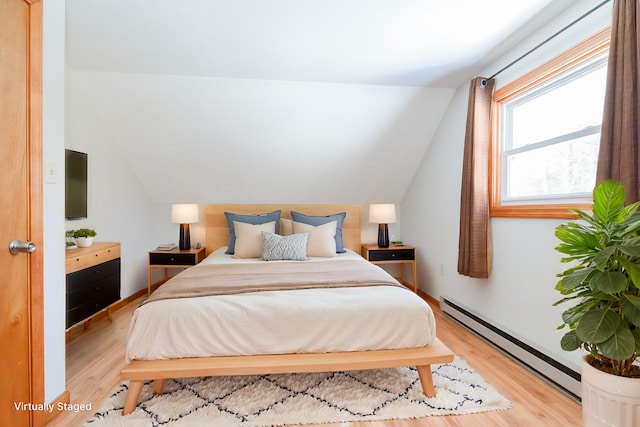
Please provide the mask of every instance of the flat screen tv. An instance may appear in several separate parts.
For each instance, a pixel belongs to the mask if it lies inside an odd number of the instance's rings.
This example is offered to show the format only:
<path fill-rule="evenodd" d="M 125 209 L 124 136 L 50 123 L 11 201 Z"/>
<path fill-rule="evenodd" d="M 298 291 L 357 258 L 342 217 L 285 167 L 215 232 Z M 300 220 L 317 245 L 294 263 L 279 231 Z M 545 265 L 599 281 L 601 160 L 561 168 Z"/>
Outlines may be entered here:
<path fill-rule="evenodd" d="M 65 216 L 67 220 L 87 218 L 87 206 L 88 156 L 86 153 L 65 149 Z"/>

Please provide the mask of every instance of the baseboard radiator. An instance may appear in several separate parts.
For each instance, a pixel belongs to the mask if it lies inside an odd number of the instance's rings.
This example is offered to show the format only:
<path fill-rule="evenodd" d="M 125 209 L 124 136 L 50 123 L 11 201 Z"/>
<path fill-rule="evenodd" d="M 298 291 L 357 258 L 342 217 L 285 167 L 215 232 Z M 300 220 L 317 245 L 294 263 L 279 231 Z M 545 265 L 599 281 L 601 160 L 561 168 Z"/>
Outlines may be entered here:
<path fill-rule="evenodd" d="M 581 396 L 580 387 L 580 373 L 555 360 L 536 349 L 488 322 L 468 308 L 446 297 L 441 297 L 440 306 L 442 312 L 503 351 L 511 357 L 554 385 L 574 399 L 580 401 Z"/>

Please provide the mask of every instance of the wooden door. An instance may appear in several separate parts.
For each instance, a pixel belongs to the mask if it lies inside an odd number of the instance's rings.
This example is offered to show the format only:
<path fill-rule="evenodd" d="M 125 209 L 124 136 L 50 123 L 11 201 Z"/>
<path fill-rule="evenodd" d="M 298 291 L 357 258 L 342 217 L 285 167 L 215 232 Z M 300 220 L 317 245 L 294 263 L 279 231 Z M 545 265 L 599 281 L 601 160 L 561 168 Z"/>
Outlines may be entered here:
<path fill-rule="evenodd" d="M 43 424 L 44 415 L 34 412 L 31 405 L 44 403 L 42 279 L 42 230 L 41 65 L 42 4 L 19 0 L 0 0 L 0 226 L 0 376 L 0 412 L 3 424 L 18 427 Z M 12 255 L 8 248 L 12 240 L 31 241 L 38 247 L 39 253 Z"/>

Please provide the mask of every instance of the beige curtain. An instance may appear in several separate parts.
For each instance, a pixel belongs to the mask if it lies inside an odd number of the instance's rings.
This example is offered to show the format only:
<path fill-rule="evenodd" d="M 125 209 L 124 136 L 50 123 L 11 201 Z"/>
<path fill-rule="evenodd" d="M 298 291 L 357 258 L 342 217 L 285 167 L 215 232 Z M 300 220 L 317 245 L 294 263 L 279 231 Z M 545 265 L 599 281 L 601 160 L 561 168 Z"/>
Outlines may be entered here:
<path fill-rule="evenodd" d="M 489 209 L 489 176 L 488 159 L 490 147 L 490 126 L 493 92 L 495 84 L 494 78 L 490 80 L 480 77 L 476 77 L 471 81 L 470 88 L 464 152 L 461 193 L 458 269 L 459 274 L 475 278 L 486 278 L 490 276 L 492 261 L 492 254 Z"/>
<path fill-rule="evenodd" d="M 597 182 L 607 178 L 619 179 L 625 186 L 627 191 L 627 204 L 640 199 L 640 155 L 638 121 L 640 110 L 640 50 L 638 27 L 640 23 L 638 0 L 615 0 L 613 6 L 613 14 L 609 55 L 607 84 L 597 172 Z"/>

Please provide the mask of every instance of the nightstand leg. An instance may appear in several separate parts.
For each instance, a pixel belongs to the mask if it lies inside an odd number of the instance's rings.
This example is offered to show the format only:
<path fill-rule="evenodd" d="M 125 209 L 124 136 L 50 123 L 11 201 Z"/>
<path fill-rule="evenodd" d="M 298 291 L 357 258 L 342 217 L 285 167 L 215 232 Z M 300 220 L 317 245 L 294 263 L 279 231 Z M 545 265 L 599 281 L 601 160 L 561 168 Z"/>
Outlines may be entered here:
<path fill-rule="evenodd" d="M 148 270 L 148 297 L 150 296 L 151 290 L 151 281 L 152 269 L 149 265 Z"/>
<path fill-rule="evenodd" d="M 416 271 L 417 271 L 416 267 L 416 263 L 414 260 L 412 264 L 413 268 L 413 276 L 414 292 L 417 293 L 417 278 Z"/>

